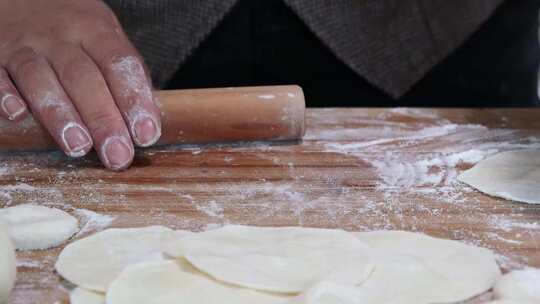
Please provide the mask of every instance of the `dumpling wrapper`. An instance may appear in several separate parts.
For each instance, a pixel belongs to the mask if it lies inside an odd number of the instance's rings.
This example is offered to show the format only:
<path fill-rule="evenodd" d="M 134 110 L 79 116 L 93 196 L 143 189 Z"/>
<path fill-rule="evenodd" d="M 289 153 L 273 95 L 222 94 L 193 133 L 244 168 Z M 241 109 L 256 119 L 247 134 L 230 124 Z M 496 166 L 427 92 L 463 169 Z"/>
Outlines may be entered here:
<path fill-rule="evenodd" d="M 516 151 L 504 152 L 488 158 L 480 162 L 470 169 L 458 176 L 458 180 L 467 184 L 476 189 L 489 195 L 519 202 L 534 204 L 540 204 L 540 150 L 520 150 Z"/>
<path fill-rule="evenodd" d="M 366 293 L 371 301 L 363 301 L 367 303 L 453 303 L 468 300 L 485 292 L 492 288 L 501 274 L 493 253 L 489 250 L 455 241 L 435 238 L 423 234 L 400 231 L 379 231 L 375 232 L 355 233 L 358 238 L 372 247 L 380 254 L 375 254 L 375 270 L 368 280 L 358 288 Z"/>
<path fill-rule="evenodd" d="M 6 303 L 10 293 L 14 285 L 16 277 L 16 263 L 15 250 L 10 238 L 6 227 L 0 222 L 0 304 Z"/>
<path fill-rule="evenodd" d="M 530 268 L 513 271 L 505 275 L 498 280 L 494 288 L 494 296 L 499 299 L 530 302 L 533 303 L 540 303 L 540 269 Z"/>
<path fill-rule="evenodd" d="M 191 233 L 183 231 L 174 231 L 166 227 L 157 226 L 140 228 L 108 229 L 83 239 L 74 242 L 66 246 L 59 256 L 55 266 L 58 273 L 67 280 L 78 286 L 95 291 L 106 292 L 109 285 L 123 269 L 129 265 L 144 261 L 159 260 L 164 260 L 163 250 L 171 243 Z"/>
<path fill-rule="evenodd" d="M 363 284 L 356 286 L 339 285 L 331 282 L 325 282 L 318 284 L 297 298 L 292 304 L 420 304 L 445 303 L 452 302 L 455 290 L 451 282 L 432 271 L 419 259 L 411 256 L 380 252 L 375 257 L 376 265 L 372 274 Z M 447 298 L 451 301 L 434 302 L 435 298 L 439 300 Z"/>
<path fill-rule="evenodd" d="M 536 304 L 538 303 L 531 302 L 527 302 L 511 300 L 495 300 L 493 301 L 485 303 L 488 304 Z"/>
<path fill-rule="evenodd" d="M 52 248 L 62 244 L 79 231 L 77 219 L 69 214 L 61 210 L 33 204 L 24 204 L 6 208 L 0 209 L 0 222 L 3 222 L 8 228 L 12 240 L 16 248 L 20 250 L 42 250 Z"/>
<path fill-rule="evenodd" d="M 341 285 L 333 282 L 323 281 L 310 288 L 292 300 L 289 304 L 364 304 L 362 301 L 364 296 L 360 290 L 354 285 Z"/>
<path fill-rule="evenodd" d="M 370 248 L 350 233 L 340 230 L 334 230 L 292 227 L 271 228 L 267 227 L 227 226 L 222 228 L 193 235 L 179 241 L 166 251 L 169 255 L 176 257 L 184 257 L 196 268 L 223 282 L 264 291 L 284 293 L 299 293 L 322 281 L 329 281 L 346 284 L 360 284 L 367 278 L 373 269 L 370 254 Z"/>
<path fill-rule="evenodd" d="M 85 288 L 76 287 L 70 294 L 70 304 L 105 304 L 105 294 L 92 291 L 84 289 Z"/>
<path fill-rule="evenodd" d="M 165 261 L 146 262 L 129 266 L 123 271 L 111 285 L 106 297 L 107 304 L 198 304 L 285 304 L 291 299 L 287 297 L 261 292 L 226 284 L 217 281 L 204 274 L 197 272 L 186 262 L 169 260 Z"/>

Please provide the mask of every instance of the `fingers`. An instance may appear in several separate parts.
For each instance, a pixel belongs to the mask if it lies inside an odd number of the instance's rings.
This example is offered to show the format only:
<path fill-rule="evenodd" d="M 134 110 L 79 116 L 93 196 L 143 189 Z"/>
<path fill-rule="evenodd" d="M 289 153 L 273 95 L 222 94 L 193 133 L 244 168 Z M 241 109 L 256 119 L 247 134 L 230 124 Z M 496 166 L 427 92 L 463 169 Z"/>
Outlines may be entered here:
<path fill-rule="evenodd" d="M 50 54 L 50 59 L 59 79 L 89 130 L 94 142 L 94 146 L 101 160 L 106 167 L 113 170 L 121 170 L 127 168 L 133 160 L 134 150 L 129 131 L 100 71 L 90 57 L 80 48 L 73 46 L 63 46 Z"/>
<path fill-rule="evenodd" d="M 12 83 L 10 78 L 8 74 L 4 68 L 0 67 L 0 116 L 12 121 L 18 121 L 24 118 L 28 112 L 25 104 L 23 100 Z"/>
<path fill-rule="evenodd" d="M 53 70 L 45 58 L 38 54 L 32 48 L 23 48 L 14 53 L 6 64 L 7 69 L 14 82 L 31 109 L 34 115 L 48 131 L 66 154 L 72 157 L 80 157 L 85 155 L 91 150 L 93 143 L 88 131 L 79 115 L 60 84 Z"/>
<path fill-rule="evenodd" d="M 84 49 L 97 64 L 106 81 L 114 99 L 128 127 L 134 142 L 139 146 L 145 147 L 155 144 L 161 135 L 161 128 L 160 113 L 154 101 L 150 83 L 139 55 L 124 35 L 119 32 L 110 32 L 99 35 L 83 44 Z"/>

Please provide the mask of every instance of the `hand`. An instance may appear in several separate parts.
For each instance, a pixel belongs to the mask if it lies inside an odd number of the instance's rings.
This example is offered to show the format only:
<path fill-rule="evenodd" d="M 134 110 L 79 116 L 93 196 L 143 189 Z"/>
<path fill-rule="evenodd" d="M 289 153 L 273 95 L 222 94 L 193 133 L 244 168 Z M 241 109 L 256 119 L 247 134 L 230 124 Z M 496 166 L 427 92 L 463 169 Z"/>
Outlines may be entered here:
<path fill-rule="evenodd" d="M 0 0 L 0 116 L 13 121 L 21 120 L 30 109 L 35 117 L 48 131 L 66 154 L 73 157 L 84 156 L 94 147 L 104 165 L 113 170 L 125 169 L 132 163 L 134 153 L 133 142 L 140 146 L 150 146 L 159 139 L 161 132 L 160 112 L 153 100 L 150 81 L 140 56 L 127 38 L 115 16 L 102 1 L 90 0 Z"/>

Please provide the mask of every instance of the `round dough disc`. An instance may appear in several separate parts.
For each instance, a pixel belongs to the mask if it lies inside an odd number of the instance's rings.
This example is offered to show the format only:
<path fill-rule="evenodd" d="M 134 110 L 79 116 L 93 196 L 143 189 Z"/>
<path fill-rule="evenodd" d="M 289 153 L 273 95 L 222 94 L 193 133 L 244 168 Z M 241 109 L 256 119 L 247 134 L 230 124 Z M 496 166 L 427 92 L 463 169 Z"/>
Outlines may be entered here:
<path fill-rule="evenodd" d="M 376 232 L 356 233 L 358 238 L 371 246 L 377 251 L 375 262 L 375 271 L 369 279 L 359 287 L 377 300 L 368 303 L 377 303 L 382 301 L 378 296 L 404 303 L 428 303 L 452 303 L 467 300 L 491 289 L 501 274 L 493 253 L 489 250 L 455 241 L 434 238 L 423 234 L 400 231 L 380 231 Z"/>
<path fill-rule="evenodd" d="M 28 204 L 0 209 L 0 222 L 4 222 L 8 228 L 12 240 L 16 248 L 20 250 L 42 250 L 47 249 L 61 245 L 78 231 L 78 220 L 64 211 L 37 205 Z"/>
<path fill-rule="evenodd" d="M 101 293 L 91 291 L 83 288 L 77 287 L 70 294 L 70 304 L 105 304 L 105 295 Z"/>
<path fill-rule="evenodd" d="M 527 301 L 535 303 L 540 303 L 540 269 L 527 268 L 529 269 L 513 271 L 503 276 L 495 285 L 494 290 L 495 297 L 499 299 L 519 301 Z"/>
<path fill-rule="evenodd" d="M 298 293 L 323 280 L 347 284 L 357 284 L 363 282 L 369 275 L 373 268 L 369 254 L 371 249 L 351 234 L 341 230 L 331 230 L 293 227 L 271 228 L 239 226 L 227 226 L 222 228 L 193 235 L 178 242 L 166 253 L 176 257 L 184 257 L 198 269 L 223 282 L 265 291 L 287 293 Z"/>
<path fill-rule="evenodd" d="M 485 304 L 535 304 L 537 303 L 529 302 L 518 301 L 510 300 L 496 300 L 492 301 Z"/>
<path fill-rule="evenodd" d="M 0 304 L 6 303 L 15 281 L 16 275 L 16 260 L 15 255 L 14 248 L 8 234 L 6 227 L 0 223 Z"/>
<path fill-rule="evenodd" d="M 265 293 L 220 283 L 205 275 L 197 272 L 184 261 L 163 261 L 146 262 L 129 266 L 125 269 L 111 285 L 107 293 L 106 304 L 146 304 L 150 303 L 157 304 L 225 304 L 286 304 L 290 298 Z"/>
<path fill-rule="evenodd" d="M 141 228 L 115 229 L 108 229 L 70 244 L 61 252 L 55 266 L 58 273 L 67 280 L 81 287 L 95 291 L 106 292 L 109 285 L 126 266 L 143 261 L 154 260 L 162 260 L 164 248 L 167 244 L 185 236 L 189 232 L 181 231 L 174 231 L 168 228 L 160 226 Z"/>
<path fill-rule="evenodd" d="M 540 150 L 520 150 L 501 153 L 480 162 L 471 169 L 464 172 L 457 179 L 489 195 L 515 201 L 533 204 L 540 204 Z"/>
<path fill-rule="evenodd" d="M 361 291 L 355 286 L 342 285 L 331 282 L 321 282 L 304 292 L 293 300 L 288 304 L 359 304 L 363 298 Z"/>

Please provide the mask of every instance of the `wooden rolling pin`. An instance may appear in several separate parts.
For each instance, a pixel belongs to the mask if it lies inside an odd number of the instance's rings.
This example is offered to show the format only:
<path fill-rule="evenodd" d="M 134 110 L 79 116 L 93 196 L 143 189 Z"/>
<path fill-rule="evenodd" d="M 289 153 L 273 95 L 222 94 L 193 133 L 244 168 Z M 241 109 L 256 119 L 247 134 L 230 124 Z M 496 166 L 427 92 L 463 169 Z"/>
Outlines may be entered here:
<path fill-rule="evenodd" d="M 303 93 L 301 88 L 297 86 L 270 86 L 266 87 L 253 87 L 159 91 L 155 92 L 162 115 L 162 137 L 157 144 L 203 143 L 241 141 L 272 141 L 301 139 L 305 132 L 305 102 Z M 53 149 L 57 146 L 46 131 L 30 116 L 23 121 L 15 123 L 4 120 L 0 120 L 0 151 L 35 150 Z"/>

